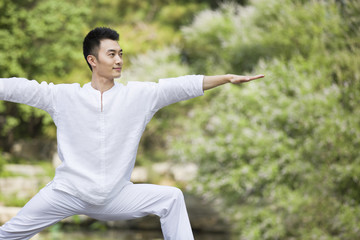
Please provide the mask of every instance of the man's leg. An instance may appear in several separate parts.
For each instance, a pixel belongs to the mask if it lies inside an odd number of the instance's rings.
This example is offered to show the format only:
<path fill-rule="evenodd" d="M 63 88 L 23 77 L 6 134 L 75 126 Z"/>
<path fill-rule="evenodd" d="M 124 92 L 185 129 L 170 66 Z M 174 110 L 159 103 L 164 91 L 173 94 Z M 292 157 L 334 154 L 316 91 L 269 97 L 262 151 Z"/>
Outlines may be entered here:
<path fill-rule="evenodd" d="M 91 217 L 101 220 L 120 220 L 137 218 L 152 214 L 158 215 L 160 218 L 163 235 L 166 240 L 190 240 L 194 239 L 187 212 L 184 199 L 182 192 L 178 188 L 148 184 L 130 184 L 125 186 L 118 196 L 113 199 L 110 203 L 94 212 L 85 214 Z"/>
<path fill-rule="evenodd" d="M 37 233 L 49 226 L 54 224 L 62 219 L 77 213 L 75 207 L 78 207 L 78 201 L 67 194 L 59 191 L 54 191 L 49 185 L 45 187 L 28 202 L 19 212 L 16 216 L 2 226 L 0 228 L 0 240 L 20 240 L 29 239 Z"/>

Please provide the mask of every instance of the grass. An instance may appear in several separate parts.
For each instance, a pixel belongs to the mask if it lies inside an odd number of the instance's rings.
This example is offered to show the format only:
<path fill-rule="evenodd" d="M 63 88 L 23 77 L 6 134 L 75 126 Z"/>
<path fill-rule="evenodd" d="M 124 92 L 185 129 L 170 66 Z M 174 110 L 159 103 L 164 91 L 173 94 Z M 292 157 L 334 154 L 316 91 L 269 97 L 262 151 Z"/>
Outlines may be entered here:
<path fill-rule="evenodd" d="M 50 177 L 51 179 L 54 178 L 55 174 L 55 170 L 51 162 L 49 162 L 41 161 L 43 162 L 39 162 L 34 165 L 36 165 L 42 167 L 44 171 L 44 174 L 39 174 L 38 177 Z"/>
<path fill-rule="evenodd" d="M 1 171 L 0 172 L 0 178 L 4 178 L 17 177 L 21 176 L 22 177 L 26 177 L 26 175 L 20 174 L 5 170 Z"/>
<path fill-rule="evenodd" d="M 29 198 L 18 198 L 16 195 L 16 194 L 5 195 L 1 193 L 0 194 L 0 202 L 5 206 L 18 207 L 22 207 L 31 199 Z"/>
<path fill-rule="evenodd" d="M 30 199 L 32 197 L 28 198 L 19 198 L 16 193 L 10 194 L 4 194 L 0 191 L 0 203 L 1 203 L 5 206 L 17 207 L 21 207 L 25 205 Z M 43 162 L 38 162 L 30 164 L 34 166 L 39 166 L 44 170 L 43 173 L 38 174 L 37 173 L 36 178 L 42 179 L 40 178 L 48 178 L 52 179 L 55 175 L 55 171 L 53 167 L 51 162 L 41 161 Z M 28 178 L 31 177 L 25 174 L 21 174 L 6 170 L 6 168 L 2 168 L 2 171 L 0 171 L 0 178 L 12 178 L 19 177 Z M 38 186 L 39 190 L 47 183 L 43 183 Z M 22 161 L 22 164 L 24 164 L 24 161 Z"/>

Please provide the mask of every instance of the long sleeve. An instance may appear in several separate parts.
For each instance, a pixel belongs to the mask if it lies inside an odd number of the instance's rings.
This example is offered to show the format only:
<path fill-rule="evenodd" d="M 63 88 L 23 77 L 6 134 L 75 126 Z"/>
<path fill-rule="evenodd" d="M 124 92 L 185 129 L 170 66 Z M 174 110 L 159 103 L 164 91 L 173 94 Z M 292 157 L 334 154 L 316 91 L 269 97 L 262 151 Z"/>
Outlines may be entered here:
<path fill-rule="evenodd" d="M 26 104 L 46 111 L 52 115 L 55 111 L 54 106 L 53 93 L 54 89 L 54 85 L 43 82 L 41 84 L 34 80 L 29 80 L 22 78 L 0 78 L 0 100 Z"/>
<path fill-rule="evenodd" d="M 153 108 L 156 111 L 161 108 L 174 103 L 196 97 L 204 94 L 203 89 L 203 81 L 204 75 L 188 75 L 186 76 L 178 77 L 176 78 L 160 79 L 157 85 L 157 97 L 155 102 Z"/>

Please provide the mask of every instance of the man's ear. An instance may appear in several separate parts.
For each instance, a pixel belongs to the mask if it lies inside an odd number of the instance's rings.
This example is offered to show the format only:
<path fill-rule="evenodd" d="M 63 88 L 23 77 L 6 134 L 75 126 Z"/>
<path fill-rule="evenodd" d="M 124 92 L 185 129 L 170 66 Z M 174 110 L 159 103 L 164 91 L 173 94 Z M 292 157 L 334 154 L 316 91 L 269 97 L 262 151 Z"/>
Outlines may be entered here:
<path fill-rule="evenodd" d="M 96 57 L 92 55 L 88 55 L 87 58 L 88 63 L 90 64 L 93 69 L 95 67 L 97 62 L 96 61 Z"/>

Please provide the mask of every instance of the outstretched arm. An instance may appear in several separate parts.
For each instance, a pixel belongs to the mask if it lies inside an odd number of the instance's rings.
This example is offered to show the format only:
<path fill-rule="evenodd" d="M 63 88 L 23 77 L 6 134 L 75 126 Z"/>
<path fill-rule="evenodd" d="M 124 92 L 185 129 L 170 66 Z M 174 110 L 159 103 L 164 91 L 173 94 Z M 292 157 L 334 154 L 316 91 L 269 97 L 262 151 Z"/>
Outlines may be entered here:
<path fill-rule="evenodd" d="M 190 75 L 174 78 L 164 79 L 160 79 L 158 84 L 152 85 L 155 87 L 155 91 L 150 92 L 155 93 L 154 102 L 151 108 L 154 113 L 161 108 L 171 104 L 177 102 L 203 95 L 204 91 L 218 86 L 227 83 L 239 84 L 245 82 L 251 81 L 260 78 L 264 77 L 264 75 L 250 76 L 242 76 L 231 74 L 225 75 L 211 76 L 195 75 Z M 149 90 L 151 88 L 146 88 Z"/>
<path fill-rule="evenodd" d="M 46 82 L 40 83 L 34 80 L 30 80 L 22 78 L 0 78 L 0 100 L 26 104 L 30 106 L 36 107 L 44 110 L 50 113 L 54 112 L 53 99 L 53 84 L 47 84 Z"/>
<path fill-rule="evenodd" d="M 240 84 L 242 83 L 251 81 L 259 78 L 263 78 L 265 76 L 263 75 L 249 76 L 245 76 L 230 74 L 225 74 L 227 75 L 208 76 L 204 76 L 203 83 L 203 89 L 204 91 L 221 85 L 227 83 Z"/>

